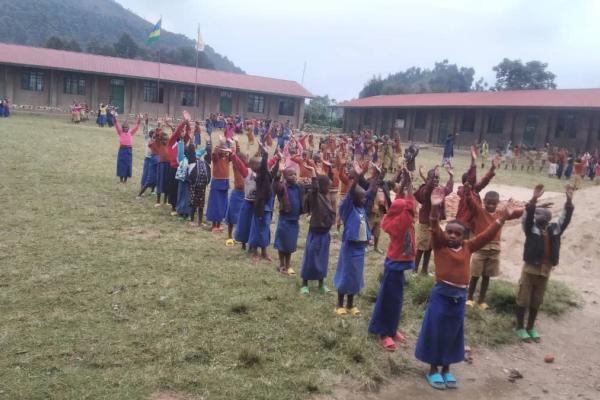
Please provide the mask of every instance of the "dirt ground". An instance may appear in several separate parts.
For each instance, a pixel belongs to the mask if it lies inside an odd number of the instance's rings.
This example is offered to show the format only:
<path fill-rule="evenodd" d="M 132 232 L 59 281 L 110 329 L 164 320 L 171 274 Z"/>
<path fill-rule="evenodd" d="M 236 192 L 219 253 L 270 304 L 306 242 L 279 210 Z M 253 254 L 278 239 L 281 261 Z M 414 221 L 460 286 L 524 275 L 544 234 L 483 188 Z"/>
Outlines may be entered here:
<path fill-rule="evenodd" d="M 406 398 L 433 399 L 533 399 L 555 400 L 574 399 L 591 400 L 600 398 L 600 374 L 597 369 L 600 362 L 600 273 L 600 241 L 598 237 L 598 222 L 600 218 L 600 187 L 594 187 L 576 193 L 574 201 L 576 209 L 571 224 L 563 237 L 560 264 L 553 273 L 552 278 L 563 281 L 580 293 L 583 306 L 556 320 L 543 315 L 539 319 L 537 326 L 543 338 L 541 344 L 521 344 L 494 350 L 479 348 L 473 348 L 474 363 L 470 364 L 464 363 L 453 367 L 461 388 L 453 391 L 436 391 L 428 386 L 424 378 L 427 367 L 413 358 L 415 338 L 411 338 L 409 343 L 399 356 L 412 361 L 409 371 L 383 385 L 378 393 L 366 393 L 355 390 L 350 386 L 338 389 L 327 399 L 346 400 L 362 399 L 373 400 L 393 400 Z M 514 223 L 503 228 L 503 244 L 502 279 L 517 282 L 521 271 L 521 259 L 524 237 L 519 224 Z M 491 184 L 486 190 L 498 190 L 504 198 L 512 197 L 525 202 L 531 196 L 531 190 Z M 555 202 L 553 211 L 556 217 L 564 204 L 564 195 L 556 193 L 546 193 L 542 200 Z M 524 377 L 513 382 L 508 381 L 509 369 L 517 369 Z M 555 356 L 555 362 L 549 365 L 543 361 L 546 354 Z"/>

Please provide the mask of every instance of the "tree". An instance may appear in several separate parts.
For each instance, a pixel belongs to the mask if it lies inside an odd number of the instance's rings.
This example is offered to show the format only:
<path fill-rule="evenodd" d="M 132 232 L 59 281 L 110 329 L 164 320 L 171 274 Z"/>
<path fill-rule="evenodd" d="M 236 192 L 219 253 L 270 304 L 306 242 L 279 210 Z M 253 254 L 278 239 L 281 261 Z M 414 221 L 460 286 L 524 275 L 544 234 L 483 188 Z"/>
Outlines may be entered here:
<path fill-rule="evenodd" d="M 470 89 L 473 91 L 481 92 L 482 91 L 487 91 L 489 88 L 489 84 L 485 81 L 483 77 L 480 77 L 474 84 L 472 88 Z"/>
<path fill-rule="evenodd" d="M 64 40 L 57 36 L 51 36 L 47 41 L 45 45 L 46 49 L 47 48 L 62 50 L 66 47 L 65 46 Z"/>
<path fill-rule="evenodd" d="M 335 112 L 334 107 L 337 103 L 336 99 L 332 99 L 327 95 L 323 96 L 317 96 L 310 100 L 309 104 L 305 107 L 304 122 L 307 123 L 322 126 L 327 126 L 329 125 L 337 127 L 341 127 L 342 121 L 338 114 Z"/>
<path fill-rule="evenodd" d="M 384 95 L 393 94 L 434 92 L 465 92 L 471 90 L 475 72 L 474 68 L 466 67 L 459 67 L 455 64 L 450 64 L 447 59 L 440 62 L 436 62 L 433 69 L 422 69 L 418 67 L 411 67 L 405 70 L 394 74 L 390 74 L 386 79 L 374 76 L 365 86 L 360 92 L 359 97 L 365 97 L 384 94 Z"/>
<path fill-rule="evenodd" d="M 520 60 L 512 60 L 505 58 L 498 64 L 492 68 L 496 73 L 496 82 L 494 88 L 497 90 L 526 90 L 549 89 L 557 89 L 554 80 L 557 75 L 547 70 L 548 64 L 538 61 L 530 61 L 525 64 Z"/>
<path fill-rule="evenodd" d="M 136 58 L 139 51 L 139 47 L 135 41 L 131 37 L 128 33 L 122 33 L 118 41 L 113 45 L 115 53 L 117 57 L 130 58 Z"/>
<path fill-rule="evenodd" d="M 82 51 L 81 47 L 77 41 L 73 39 L 72 40 L 68 42 L 66 40 L 64 43 L 64 49 L 69 51 L 80 52 Z"/>

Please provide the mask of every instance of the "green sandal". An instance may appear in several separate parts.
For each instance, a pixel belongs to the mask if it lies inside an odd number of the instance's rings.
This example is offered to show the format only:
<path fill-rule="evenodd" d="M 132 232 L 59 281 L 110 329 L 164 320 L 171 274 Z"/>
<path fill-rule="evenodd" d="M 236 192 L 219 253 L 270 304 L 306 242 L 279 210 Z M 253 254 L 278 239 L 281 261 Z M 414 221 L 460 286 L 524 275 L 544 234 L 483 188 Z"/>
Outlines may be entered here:
<path fill-rule="evenodd" d="M 331 291 L 327 286 L 323 285 L 323 286 L 319 288 L 319 292 L 322 294 L 327 294 L 331 292 Z"/>
<path fill-rule="evenodd" d="M 531 341 L 531 337 L 528 332 L 524 329 L 518 329 L 516 332 L 517 335 L 521 341 L 525 342 L 529 342 Z"/>
<path fill-rule="evenodd" d="M 309 290 L 308 286 L 302 286 L 300 290 L 301 295 L 302 294 L 304 294 L 308 295 L 310 293 Z"/>
<path fill-rule="evenodd" d="M 534 328 L 535 329 L 528 330 L 527 333 L 530 337 L 535 343 L 540 343 L 541 339 L 541 337 L 536 329 Z"/>

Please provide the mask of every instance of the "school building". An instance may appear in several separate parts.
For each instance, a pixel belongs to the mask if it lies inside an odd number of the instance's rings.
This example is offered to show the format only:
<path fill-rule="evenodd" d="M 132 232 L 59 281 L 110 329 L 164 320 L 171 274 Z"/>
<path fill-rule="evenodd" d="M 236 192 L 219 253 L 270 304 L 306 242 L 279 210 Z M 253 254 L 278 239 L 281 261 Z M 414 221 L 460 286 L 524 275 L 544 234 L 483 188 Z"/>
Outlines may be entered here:
<path fill-rule="evenodd" d="M 298 83 L 293 81 L 240 74 L 162 63 L 144 61 L 103 56 L 81 53 L 0 43 L 0 97 L 9 97 L 15 111 L 22 109 L 53 112 L 68 112 L 73 101 L 88 103 L 91 110 L 96 110 L 99 104 L 110 102 L 117 107 L 120 114 L 148 113 L 152 115 L 179 115 L 186 109 L 193 117 L 206 118 L 211 113 L 238 114 L 246 118 L 270 119 L 283 121 L 290 120 L 294 127 L 302 126 L 305 99 L 313 95 Z M 160 70 L 160 86 L 158 79 Z"/>
<path fill-rule="evenodd" d="M 561 90 L 536 90 L 456 93 L 436 93 L 374 96 L 345 102 L 338 104 L 344 110 L 343 127 L 344 132 L 358 131 L 364 128 L 372 129 L 379 135 L 399 136 L 401 140 L 442 144 L 449 133 L 458 132 L 457 145 L 467 146 L 485 139 L 492 146 L 505 146 L 510 139 L 515 144 L 522 144 L 530 148 L 542 148 L 547 142 L 554 146 L 563 146 L 573 150 L 594 149 L 600 147 L 600 89 L 565 89 Z"/>

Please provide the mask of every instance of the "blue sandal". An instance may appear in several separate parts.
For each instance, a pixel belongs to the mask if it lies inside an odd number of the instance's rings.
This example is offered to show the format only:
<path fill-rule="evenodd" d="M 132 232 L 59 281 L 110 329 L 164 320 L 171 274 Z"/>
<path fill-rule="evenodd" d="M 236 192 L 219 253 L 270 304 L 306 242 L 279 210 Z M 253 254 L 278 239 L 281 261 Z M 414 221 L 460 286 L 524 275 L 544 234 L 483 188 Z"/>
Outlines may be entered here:
<path fill-rule="evenodd" d="M 457 389 L 458 387 L 457 381 L 454 375 L 448 372 L 448 373 L 443 374 L 443 378 L 446 386 L 448 389 Z"/>
<path fill-rule="evenodd" d="M 438 373 L 432 374 L 427 373 L 426 376 L 427 381 L 432 388 L 439 390 L 445 390 L 446 388 L 446 384 L 442 375 Z"/>

